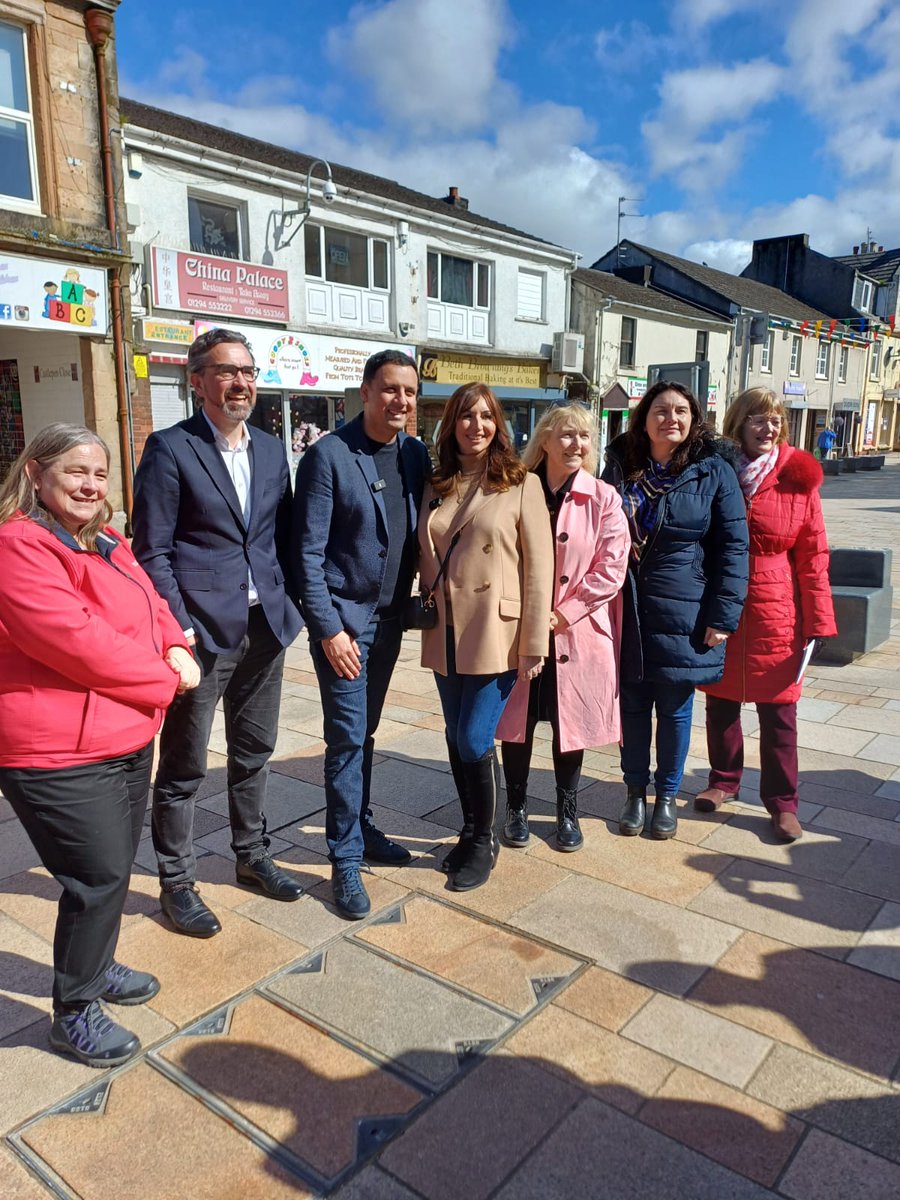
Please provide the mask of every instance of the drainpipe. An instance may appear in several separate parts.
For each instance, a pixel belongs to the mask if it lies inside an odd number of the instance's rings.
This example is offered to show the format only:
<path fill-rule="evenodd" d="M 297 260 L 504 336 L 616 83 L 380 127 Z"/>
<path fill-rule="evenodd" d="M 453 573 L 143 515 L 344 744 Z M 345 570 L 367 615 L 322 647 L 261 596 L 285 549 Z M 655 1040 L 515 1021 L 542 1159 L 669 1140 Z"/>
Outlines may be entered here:
<path fill-rule="evenodd" d="M 120 237 L 116 209 L 112 150 L 107 93 L 106 52 L 113 30 L 113 18 L 108 12 L 90 7 L 84 14 L 84 24 L 93 49 L 97 87 L 100 149 L 106 220 L 114 248 L 121 251 Z M 132 472 L 133 464 L 130 435 L 130 419 L 121 282 L 118 266 L 108 269 L 110 293 L 120 452 L 122 467 L 123 503 L 126 516 L 126 533 L 130 535 L 133 500 Z"/>

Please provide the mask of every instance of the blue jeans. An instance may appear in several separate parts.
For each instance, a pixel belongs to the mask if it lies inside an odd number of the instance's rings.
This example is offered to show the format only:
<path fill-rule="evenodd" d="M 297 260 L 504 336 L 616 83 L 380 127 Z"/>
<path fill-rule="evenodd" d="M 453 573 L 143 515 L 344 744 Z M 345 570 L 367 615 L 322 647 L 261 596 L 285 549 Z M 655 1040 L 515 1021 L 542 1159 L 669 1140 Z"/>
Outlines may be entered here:
<path fill-rule="evenodd" d="M 674 796 L 680 787 L 689 746 L 694 690 L 693 684 L 653 682 L 623 683 L 620 692 L 620 707 L 622 722 L 621 764 L 625 785 L 645 788 L 650 780 L 650 755 L 653 709 L 655 704 L 657 718 L 656 753 L 657 766 L 653 777 L 657 795 Z"/>
<path fill-rule="evenodd" d="M 361 865 L 364 847 L 361 820 L 369 806 L 375 731 L 379 723 L 386 695 L 401 646 L 402 630 L 399 617 L 372 621 L 356 638 L 361 662 L 361 673 L 354 681 L 342 678 L 333 670 L 319 642 L 311 642 L 310 649 L 320 689 L 324 721 L 325 759 L 326 837 L 330 860 L 334 863 Z"/>
<path fill-rule="evenodd" d="M 453 629 L 447 628 L 447 675 L 434 674 L 445 720 L 447 741 L 456 748 L 462 762 L 477 762 L 494 748 L 496 729 L 517 677 L 517 672 L 512 670 L 496 675 L 463 675 L 456 672 Z"/>

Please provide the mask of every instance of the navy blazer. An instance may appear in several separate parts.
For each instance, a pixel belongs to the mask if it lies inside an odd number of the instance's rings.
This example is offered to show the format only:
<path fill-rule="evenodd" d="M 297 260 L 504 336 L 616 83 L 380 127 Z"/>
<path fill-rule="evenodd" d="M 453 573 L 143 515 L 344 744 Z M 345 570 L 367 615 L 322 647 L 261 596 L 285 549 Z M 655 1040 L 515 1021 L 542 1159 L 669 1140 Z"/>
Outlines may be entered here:
<path fill-rule="evenodd" d="M 200 412 L 166 430 L 154 432 L 148 440 L 134 481 L 133 544 L 135 555 L 183 628 L 193 628 L 199 644 L 214 653 L 230 653 L 239 649 L 248 625 L 247 572 L 249 565 L 266 619 L 282 646 L 290 645 L 302 626 L 301 616 L 285 589 L 291 499 L 289 474 L 283 443 L 266 432 L 250 426 L 251 506 L 249 526 L 245 526 L 237 493 L 205 416 Z"/>
<path fill-rule="evenodd" d="M 377 474 L 372 455 L 362 452 L 366 444 L 362 415 L 316 442 L 304 454 L 296 474 L 291 543 L 291 568 L 301 607 L 312 641 L 318 641 L 344 630 L 356 637 L 366 628 L 376 607 L 385 570 L 389 541 L 384 497 L 375 487 Z M 418 439 L 399 433 L 399 449 L 404 491 L 410 517 L 410 538 L 415 538 L 416 522 L 426 480 L 432 471 L 426 448 Z M 398 583 L 408 593 L 412 583 L 412 570 Z"/>

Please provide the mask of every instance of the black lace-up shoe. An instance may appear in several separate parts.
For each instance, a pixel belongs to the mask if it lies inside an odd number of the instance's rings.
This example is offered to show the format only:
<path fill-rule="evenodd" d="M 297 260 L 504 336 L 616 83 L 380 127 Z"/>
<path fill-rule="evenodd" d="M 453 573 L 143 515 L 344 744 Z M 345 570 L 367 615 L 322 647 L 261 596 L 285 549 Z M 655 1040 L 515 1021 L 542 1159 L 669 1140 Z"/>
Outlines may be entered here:
<path fill-rule="evenodd" d="M 304 889 L 293 877 L 279 868 L 270 857 L 266 856 L 248 863 L 236 865 L 236 879 L 239 884 L 261 890 L 272 899 L 289 902 L 297 900 L 303 895 Z"/>
<path fill-rule="evenodd" d="M 208 938 L 220 932 L 221 926 L 218 920 L 200 897 L 193 884 L 178 887 L 173 891 L 162 890 L 160 897 L 162 911 L 177 932 L 193 937 Z"/>

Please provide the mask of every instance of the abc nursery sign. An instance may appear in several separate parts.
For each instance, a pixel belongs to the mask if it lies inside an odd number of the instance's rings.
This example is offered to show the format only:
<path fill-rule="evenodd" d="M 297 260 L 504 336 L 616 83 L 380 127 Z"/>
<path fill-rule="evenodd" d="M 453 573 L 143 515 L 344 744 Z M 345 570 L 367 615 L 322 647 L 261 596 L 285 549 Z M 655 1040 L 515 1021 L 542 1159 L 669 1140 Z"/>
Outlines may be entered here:
<path fill-rule="evenodd" d="M 65 261 L 5 255 L 0 252 L 0 329 L 17 327 L 102 336 L 107 333 L 109 324 L 106 275 L 103 270 Z"/>

